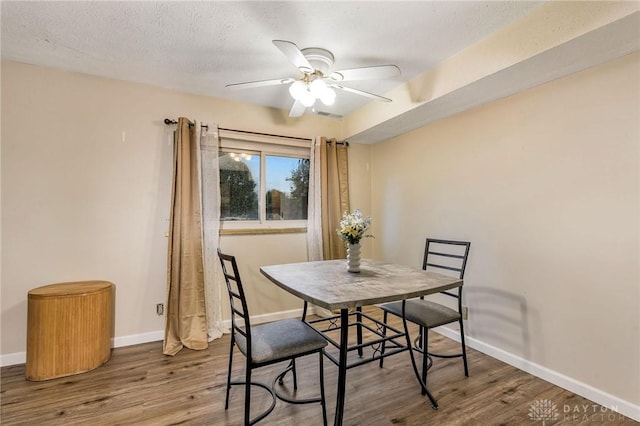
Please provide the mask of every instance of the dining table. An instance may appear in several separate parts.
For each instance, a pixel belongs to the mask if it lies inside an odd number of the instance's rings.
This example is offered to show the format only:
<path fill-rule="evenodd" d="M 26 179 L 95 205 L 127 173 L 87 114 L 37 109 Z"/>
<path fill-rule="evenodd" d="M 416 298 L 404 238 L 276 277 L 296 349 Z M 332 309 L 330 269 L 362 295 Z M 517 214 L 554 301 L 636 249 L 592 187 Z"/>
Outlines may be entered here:
<path fill-rule="evenodd" d="M 401 264 L 369 259 L 361 259 L 360 273 L 348 272 L 345 259 L 261 266 L 260 271 L 265 277 L 282 289 L 305 301 L 305 312 L 302 317 L 339 350 L 337 358 L 326 351 L 326 355 L 338 366 L 338 373 L 334 426 L 342 425 L 345 405 L 346 375 L 348 369 L 366 363 L 409 350 L 414 371 L 425 392 L 429 392 L 421 381 L 411 348 L 406 319 L 403 318 L 403 330 L 399 330 L 374 318 L 362 311 L 362 307 L 425 296 L 462 286 L 464 280 Z M 314 320 L 306 320 L 306 307 L 308 302 L 314 305 L 339 314 Z M 356 331 L 356 344 L 349 346 L 349 330 L 352 326 Z M 367 359 L 362 359 L 364 347 L 373 347 L 373 355 Z M 339 331 L 339 340 L 329 338 L 329 331 Z M 356 361 L 348 360 L 349 352 L 357 352 Z M 374 338 L 363 342 L 363 330 Z M 321 324 L 328 321 L 329 325 L 323 328 Z M 368 325 L 372 321 L 376 326 Z"/>

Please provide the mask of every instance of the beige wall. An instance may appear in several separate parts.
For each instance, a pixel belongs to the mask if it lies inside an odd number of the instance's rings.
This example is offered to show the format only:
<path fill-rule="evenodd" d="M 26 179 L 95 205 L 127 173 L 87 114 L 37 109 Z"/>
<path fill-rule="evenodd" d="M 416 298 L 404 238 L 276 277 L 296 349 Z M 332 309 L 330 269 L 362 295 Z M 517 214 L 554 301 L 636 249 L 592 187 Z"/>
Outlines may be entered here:
<path fill-rule="evenodd" d="M 166 238 L 172 168 L 171 130 L 163 124 L 163 119 L 184 116 L 230 128 L 303 137 L 321 136 L 340 137 L 339 121 L 309 115 L 297 120 L 287 119 L 287 111 L 250 106 L 141 85 L 9 62 L 2 62 L 2 210 L 1 355 L 24 352 L 26 339 L 26 303 L 28 290 L 42 285 L 59 282 L 94 279 L 110 280 L 117 285 L 115 336 L 125 343 L 131 335 L 134 342 L 146 333 L 156 333 L 164 328 L 164 317 L 156 316 L 154 304 L 166 301 Z M 224 249 L 238 251 L 250 292 L 256 315 L 300 308 L 299 301 L 274 290 L 274 286 L 259 275 L 258 268 L 261 264 L 306 260 L 305 234 L 251 237 L 223 237 L 221 243 Z"/>
<path fill-rule="evenodd" d="M 469 309 L 468 334 L 476 340 L 637 405 L 640 401 L 640 225 L 640 95 L 640 57 L 636 53 L 441 121 L 371 147 L 372 211 L 375 232 L 374 257 L 419 266 L 425 236 L 468 240 L 472 242 L 465 286 Z"/>

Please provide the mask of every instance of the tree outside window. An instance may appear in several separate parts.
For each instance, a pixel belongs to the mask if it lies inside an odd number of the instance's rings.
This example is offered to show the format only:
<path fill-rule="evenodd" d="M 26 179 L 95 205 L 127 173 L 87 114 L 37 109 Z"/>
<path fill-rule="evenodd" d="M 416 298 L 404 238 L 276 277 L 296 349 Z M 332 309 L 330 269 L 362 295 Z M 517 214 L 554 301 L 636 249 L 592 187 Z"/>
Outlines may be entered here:
<path fill-rule="evenodd" d="M 219 157 L 220 179 L 221 210 L 220 215 L 222 220 L 259 220 L 259 214 L 258 204 L 259 199 L 259 173 L 256 177 L 252 172 L 250 166 L 259 169 L 259 156 L 256 156 L 241 152 L 221 152 Z"/>
<path fill-rule="evenodd" d="M 267 191 L 266 198 L 266 220 L 307 220 L 308 196 L 309 160 L 300 158 L 275 156 L 266 156 Z"/>

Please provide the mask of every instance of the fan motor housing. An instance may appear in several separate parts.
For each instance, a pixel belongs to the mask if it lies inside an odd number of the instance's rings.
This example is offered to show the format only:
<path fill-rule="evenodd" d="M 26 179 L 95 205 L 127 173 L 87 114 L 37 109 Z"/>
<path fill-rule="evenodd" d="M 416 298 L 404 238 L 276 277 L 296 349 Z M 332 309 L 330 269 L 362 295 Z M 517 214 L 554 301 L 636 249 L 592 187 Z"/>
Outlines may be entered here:
<path fill-rule="evenodd" d="M 319 71 L 322 75 L 326 75 L 329 70 L 333 65 L 334 61 L 334 57 L 332 53 L 326 49 L 318 48 L 306 48 L 301 50 L 303 54 L 316 71 Z"/>

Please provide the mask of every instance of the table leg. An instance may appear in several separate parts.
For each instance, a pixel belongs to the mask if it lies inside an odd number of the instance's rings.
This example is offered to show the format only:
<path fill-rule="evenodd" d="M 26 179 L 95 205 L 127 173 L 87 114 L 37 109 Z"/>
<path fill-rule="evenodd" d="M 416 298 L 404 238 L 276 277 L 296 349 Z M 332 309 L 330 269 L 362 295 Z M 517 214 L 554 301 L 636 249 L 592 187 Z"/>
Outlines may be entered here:
<path fill-rule="evenodd" d="M 349 326 L 348 322 L 349 318 L 348 309 L 341 309 L 341 329 L 339 354 L 338 377 L 338 384 L 336 406 L 335 419 L 334 426 L 341 426 L 343 421 L 344 404 L 346 388 L 347 353 L 348 351 L 348 330 Z"/>
<path fill-rule="evenodd" d="M 363 338 L 362 333 L 362 307 L 357 307 L 356 310 L 356 316 L 357 324 L 356 328 L 357 332 L 357 343 L 358 345 L 362 345 Z M 358 351 L 358 355 L 361 359 L 363 355 L 363 348 L 359 346 Z"/>

